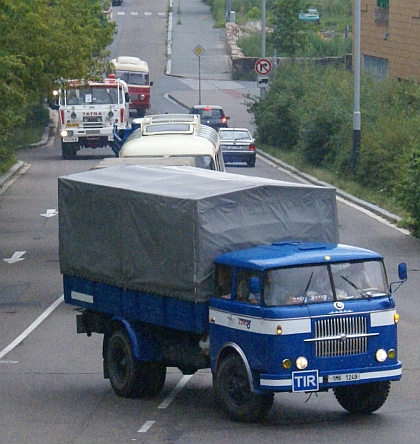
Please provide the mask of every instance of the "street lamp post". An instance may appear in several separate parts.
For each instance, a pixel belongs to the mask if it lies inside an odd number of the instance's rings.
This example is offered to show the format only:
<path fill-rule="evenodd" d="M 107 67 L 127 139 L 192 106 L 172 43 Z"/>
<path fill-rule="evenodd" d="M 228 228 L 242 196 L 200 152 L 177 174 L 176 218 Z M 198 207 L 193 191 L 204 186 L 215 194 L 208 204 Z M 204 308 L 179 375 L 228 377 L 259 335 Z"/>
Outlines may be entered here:
<path fill-rule="evenodd" d="M 361 124 L 360 101 L 360 73 L 361 69 L 360 64 L 360 44 L 361 22 L 361 0 L 355 0 L 354 33 L 354 46 L 355 44 L 354 53 L 354 100 L 353 123 L 353 138 L 352 161 L 351 165 L 354 173 L 357 163 L 357 158 L 361 143 Z"/>

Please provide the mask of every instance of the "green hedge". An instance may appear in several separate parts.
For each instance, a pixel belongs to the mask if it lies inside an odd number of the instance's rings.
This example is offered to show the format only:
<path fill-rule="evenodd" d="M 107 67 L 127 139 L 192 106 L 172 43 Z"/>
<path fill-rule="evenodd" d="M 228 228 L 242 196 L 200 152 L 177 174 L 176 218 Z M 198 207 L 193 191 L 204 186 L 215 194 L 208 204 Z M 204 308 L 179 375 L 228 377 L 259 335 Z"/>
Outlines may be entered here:
<path fill-rule="evenodd" d="M 343 68 L 327 67 L 310 64 L 293 63 L 279 69 L 275 78 L 270 79 L 270 88 L 262 101 L 259 97 L 250 98 L 249 107 L 254 116 L 257 141 L 296 153 L 309 165 L 326 169 L 343 178 L 357 182 L 361 186 L 398 200 L 409 214 L 407 222 L 415 235 L 420 235 L 420 87 L 417 83 L 392 80 L 375 81 L 367 75 L 362 76 L 361 87 L 361 113 L 362 119 L 361 144 L 356 160 L 356 168 L 352 165 L 353 143 L 353 76 Z"/>

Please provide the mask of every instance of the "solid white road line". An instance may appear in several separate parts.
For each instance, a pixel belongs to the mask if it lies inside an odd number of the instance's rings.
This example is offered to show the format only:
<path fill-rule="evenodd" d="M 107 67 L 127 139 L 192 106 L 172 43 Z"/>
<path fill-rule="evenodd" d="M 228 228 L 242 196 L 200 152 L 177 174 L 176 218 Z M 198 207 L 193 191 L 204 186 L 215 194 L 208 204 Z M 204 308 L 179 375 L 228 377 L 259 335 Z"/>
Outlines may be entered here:
<path fill-rule="evenodd" d="M 59 298 L 32 323 L 26 330 L 22 333 L 11 343 L 4 349 L 0 353 L 0 360 L 11 351 L 18 345 L 47 318 L 64 300 L 64 296 L 63 295 Z"/>
<path fill-rule="evenodd" d="M 176 396 L 182 389 L 191 378 L 194 375 L 184 375 L 174 388 L 169 395 L 158 407 L 158 409 L 166 409 L 174 399 Z"/>

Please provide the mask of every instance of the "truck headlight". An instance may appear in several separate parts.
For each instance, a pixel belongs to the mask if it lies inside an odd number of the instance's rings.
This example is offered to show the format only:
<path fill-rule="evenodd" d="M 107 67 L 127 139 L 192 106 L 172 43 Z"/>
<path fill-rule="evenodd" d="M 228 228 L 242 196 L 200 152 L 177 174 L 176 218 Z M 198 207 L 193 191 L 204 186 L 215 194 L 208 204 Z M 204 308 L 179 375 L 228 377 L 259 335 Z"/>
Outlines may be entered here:
<path fill-rule="evenodd" d="M 300 370 L 303 370 L 307 368 L 308 364 L 308 362 L 306 358 L 302 356 L 297 358 L 295 363 L 297 368 Z"/>
<path fill-rule="evenodd" d="M 61 137 L 63 137 L 63 138 L 68 136 L 68 132 L 66 130 L 62 130 L 60 133 Z"/>
<path fill-rule="evenodd" d="M 385 361 L 387 358 L 387 352 L 383 349 L 378 349 L 375 354 L 375 357 L 377 361 L 381 363 Z"/>

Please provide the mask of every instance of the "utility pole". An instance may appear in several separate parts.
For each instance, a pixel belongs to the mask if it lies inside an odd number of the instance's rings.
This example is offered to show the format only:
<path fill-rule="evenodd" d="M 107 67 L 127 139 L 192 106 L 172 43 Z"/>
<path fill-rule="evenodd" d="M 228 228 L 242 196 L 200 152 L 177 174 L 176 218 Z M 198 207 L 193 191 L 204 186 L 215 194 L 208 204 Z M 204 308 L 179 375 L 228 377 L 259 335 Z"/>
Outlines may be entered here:
<path fill-rule="evenodd" d="M 354 7 L 355 9 L 354 20 L 354 94 L 353 129 L 353 137 L 352 160 L 351 164 L 353 172 L 355 172 L 357 163 L 358 154 L 361 143 L 361 124 L 360 101 L 360 70 L 361 72 L 360 63 L 360 44 L 361 22 L 361 0 L 355 0 Z"/>
<path fill-rule="evenodd" d="M 262 14 L 261 23 L 262 30 L 261 35 L 261 58 L 265 59 L 266 51 L 266 0 L 262 0 L 262 4 L 261 11 Z M 264 87 L 260 87 L 260 98 L 264 98 L 266 93 L 266 88 Z"/>
<path fill-rule="evenodd" d="M 231 22 L 231 0 L 227 0 L 226 3 L 226 22 Z"/>

